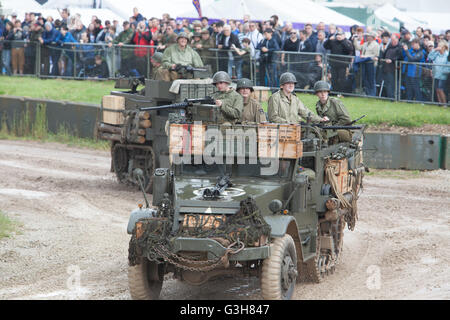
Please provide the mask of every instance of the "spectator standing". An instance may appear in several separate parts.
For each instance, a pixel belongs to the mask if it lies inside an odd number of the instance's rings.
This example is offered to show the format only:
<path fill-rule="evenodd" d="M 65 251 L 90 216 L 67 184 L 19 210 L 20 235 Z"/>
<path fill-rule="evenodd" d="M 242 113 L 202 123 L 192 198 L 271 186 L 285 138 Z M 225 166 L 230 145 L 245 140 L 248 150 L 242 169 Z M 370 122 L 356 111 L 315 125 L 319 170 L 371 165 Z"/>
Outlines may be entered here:
<path fill-rule="evenodd" d="M 195 44 L 193 48 L 198 52 L 201 57 L 202 60 L 205 65 L 210 65 L 212 69 L 213 73 L 217 72 L 217 65 L 215 59 L 215 53 L 209 49 L 215 48 L 215 44 L 209 33 L 208 29 L 203 29 L 201 32 L 201 39 L 199 43 Z"/>
<path fill-rule="evenodd" d="M 256 23 L 255 21 L 251 21 L 249 24 L 249 29 L 250 31 L 244 36 L 250 39 L 252 48 L 253 48 L 254 54 L 253 58 L 255 59 L 259 59 L 260 53 L 257 49 L 259 44 L 264 40 L 264 38 L 262 34 L 257 30 Z"/>
<path fill-rule="evenodd" d="M 42 39 L 39 41 L 45 46 L 41 48 L 41 54 L 43 58 L 44 65 L 44 69 L 42 73 L 44 75 L 58 75 L 58 62 L 60 53 L 59 49 L 55 48 L 56 40 L 60 32 L 55 28 L 53 26 L 51 22 L 47 21 L 45 24 L 45 29 L 42 35 Z M 49 69 L 51 64 L 51 70 Z"/>
<path fill-rule="evenodd" d="M 148 58 L 151 56 L 150 52 L 150 48 L 144 48 L 140 46 L 149 46 L 152 38 L 152 35 L 150 31 L 146 26 L 144 21 L 142 19 L 138 24 L 131 43 L 135 45 L 134 52 L 135 59 L 134 60 L 134 69 L 139 73 L 134 76 L 145 76 L 147 73 L 147 65 L 150 59 Z"/>
<path fill-rule="evenodd" d="M 159 51 L 163 51 L 169 46 L 176 43 L 177 35 L 174 31 L 172 26 L 170 25 L 168 25 L 163 35 L 162 36 L 161 40 L 158 44 L 157 49 Z"/>
<path fill-rule="evenodd" d="M 400 43 L 402 47 L 407 44 L 408 50 L 411 48 L 411 41 L 412 37 L 411 33 L 407 30 L 406 29 L 401 32 L 401 36 Z"/>
<path fill-rule="evenodd" d="M 330 51 L 331 54 L 336 56 L 329 57 L 329 62 L 331 69 L 331 77 L 332 87 L 333 91 L 343 92 L 346 87 L 346 74 L 348 66 L 351 61 L 351 57 L 347 58 L 342 56 L 350 56 L 353 51 L 353 47 L 350 41 L 346 39 L 344 33 L 337 33 L 336 35 L 332 35 L 324 44 L 324 48 Z M 332 32 L 331 27 L 329 32 Z"/>
<path fill-rule="evenodd" d="M 269 28 L 264 31 L 264 40 L 259 44 L 257 48 L 261 51 L 260 61 L 259 80 L 261 85 L 265 85 L 265 78 L 267 75 L 268 86 L 273 87 L 277 87 L 276 79 L 278 78 L 276 64 L 274 60 L 274 52 L 280 50 L 280 48 L 277 41 L 272 38 L 273 33 L 272 29 Z"/>
<path fill-rule="evenodd" d="M 213 29 L 210 25 L 209 27 L 209 19 L 206 17 L 202 17 L 201 19 L 202 29 L 204 29 L 208 30 L 209 34 L 211 35 L 213 31 Z"/>
<path fill-rule="evenodd" d="M 324 46 L 324 44 L 326 40 L 326 35 L 324 31 L 321 30 L 317 32 L 317 41 L 316 45 L 315 52 L 321 54 L 322 56 L 323 59 L 327 53 L 327 51 Z"/>
<path fill-rule="evenodd" d="M 132 59 L 132 51 L 128 48 L 122 47 L 125 45 L 131 44 L 134 33 L 128 21 L 123 21 L 123 30 L 112 42 L 119 47 L 118 49 L 120 53 L 121 62 L 120 69 L 120 74 L 126 76 L 130 75 Z M 109 45 L 111 48 L 112 44 Z"/>
<path fill-rule="evenodd" d="M 11 63 L 13 75 L 16 75 L 19 71 L 19 74 L 23 75 L 25 60 L 24 43 L 24 39 L 25 39 L 21 21 L 16 19 L 13 30 L 13 36 L 11 46 Z"/>
<path fill-rule="evenodd" d="M 240 49 L 236 47 L 233 47 L 233 49 L 240 57 L 236 64 L 236 70 L 237 78 L 241 78 L 244 77 L 249 78 L 251 69 L 250 68 L 251 58 L 253 55 L 252 51 L 253 49 L 250 43 L 250 39 L 246 38 L 245 37 L 242 41 L 242 48 Z"/>
<path fill-rule="evenodd" d="M 73 76 L 73 70 L 74 50 L 75 46 L 71 43 L 77 42 L 69 31 L 67 26 L 63 25 L 60 32 L 57 37 L 56 40 L 57 45 L 64 49 L 64 56 L 66 57 L 66 61 L 63 75 L 69 77 Z"/>
<path fill-rule="evenodd" d="M 289 52 L 299 52 L 300 40 L 299 40 L 297 35 L 297 31 L 293 29 L 291 29 L 289 36 L 285 41 L 281 50 L 284 51 Z M 290 72 L 295 72 L 296 61 L 297 63 L 298 61 L 298 55 L 296 54 L 285 53 L 283 52 L 281 55 L 281 64 L 284 72 L 284 69 Z M 287 62 L 287 64 L 286 68 L 283 67 L 286 65 Z"/>
<path fill-rule="evenodd" d="M 232 70 L 233 64 L 236 68 L 238 64 L 241 66 L 242 60 L 238 53 L 233 49 L 242 49 L 237 35 L 232 33 L 231 26 L 226 24 L 223 29 L 223 36 L 221 37 L 217 47 L 220 49 L 219 54 L 219 71 L 226 71 L 230 75 L 232 75 Z"/>
<path fill-rule="evenodd" d="M 97 78 L 101 78 L 105 79 L 109 77 L 109 73 L 107 63 L 103 60 L 101 55 L 96 55 L 94 60 L 95 62 L 91 69 L 89 70 L 88 77 Z"/>
<path fill-rule="evenodd" d="M 436 93 L 439 103 L 446 104 L 447 102 L 447 96 L 445 92 L 446 84 L 447 79 L 450 72 L 450 65 L 448 61 L 449 50 L 448 43 L 444 40 L 438 43 L 438 47 L 428 54 L 428 59 L 437 66 L 433 66 L 433 76 L 435 83 Z"/>
<path fill-rule="evenodd" d="M 134 8 L 133 9 L 133 17 L 134 17 L 136 22 L 138 23 L 144 19 L 144 18 L 139 12 L 138 8 L 136 7 Z"/>
<path fill-rule="evenodd" d="M 5 42 L 3 42 L 2 59 L 3 66 L 6 72 L 6 75 L 11 75 L 11 42 L 13 39 L 14 35 L 13 31 L 14 27 L 13 23 L 9 21 L 7 21 L 5 25 L 5 27 L 2 34 L 0 38 L 0 40 L 5 40 Z"/>
<path fill-rule="evenodd" d="M 29 53 L 28 57 L 29 61 L 25 66 L 25 73 L 34 74 L 36 71 L 36 56 L 37 46 L 40 46 L 39 39 L 42 37 L 43 29 L 41 25 L 37 23 L 33 23 L 35 24 L 31 25 L 30 31 L 28 39 L 29 40 L 29 44 L 26 50 L 28 49 Z"/>
<path fill-rule="evenodd" d="M 372 96 L 376 96 L 376 72 L 375 74 L 379 53 L 379 45 L 376 39 L 376 32 L 373 31 L 365 35 L 367 36 L 367 40 L 364 44 L 361 49 L 360 59 L 362 59 L 362 72 L 364 88 L 367 95 Z"/>
<path fill-rule="evenodd" d="M 385 50 L 381 51 L 380 55 L 382 75 L 382 80 L 384 80 L 384 87 L 386 90 L 386 94 L 388 98 L 395 98 L 395 78 L 396 62 L 403 60 L 402 49 L 399 43 L 399 38 L 395 35 L 391 35 L 390 42 Z"/>
<path fill-rule="evenodd" d="M 416 63 L 423 63 L 425 60 L 425 54 L 424 50 L 420 46 L 420 39 L 414 39 L 411 43 L 411 49 L 409 49 L 406 43 L 402 43 L 403 51 L 404 61 L 410 63 L 404 63 L 402 72 L 405 76 L 406 90 L 406 96 L 407 100 L 413 100 L 414 97 L 416 101 L 423 101 L 423 99 L 420 87 L 420 80 L 422 73 L 422 67 Z"/>

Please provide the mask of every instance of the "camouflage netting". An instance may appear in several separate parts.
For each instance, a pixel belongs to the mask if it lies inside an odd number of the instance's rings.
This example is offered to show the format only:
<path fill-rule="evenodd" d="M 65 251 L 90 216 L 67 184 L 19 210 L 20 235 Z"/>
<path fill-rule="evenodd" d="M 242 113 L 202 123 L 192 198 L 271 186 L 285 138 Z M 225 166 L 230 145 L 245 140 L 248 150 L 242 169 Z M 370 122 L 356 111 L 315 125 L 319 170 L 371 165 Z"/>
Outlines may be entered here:
<path fill-rule="evenodd" d="M 178 237 L 212 238 L 219 241 L 222 245 L 226 246 L 238 243 L 251 247 L 257 245 L 262 238 L 269 239 L 271 228 L 265 221 L 262 216 L 253 199 L 249 198 L 240 202 L 240 211 L 234 215 L 222 218 L 204 219 L 205 215 L 189 215 L 191 221 L 188 225 L 180 225 L 180 227 L 176 232 L 172 232 L 173 210 L 168 202 L 165 203 L 168 199 L 163 200 L 158 211 L 160 218 L 147 219 L 146 227 L 142 236 L 138 239 L 133 235 L 130 241 L 129 254 L 129 259 L 130 265 L 135 265 L 140 254 L 146 249 L 148 259 L 154 261 L 163 261 L 170 256 L 175 257 L 170 239 Z"/>

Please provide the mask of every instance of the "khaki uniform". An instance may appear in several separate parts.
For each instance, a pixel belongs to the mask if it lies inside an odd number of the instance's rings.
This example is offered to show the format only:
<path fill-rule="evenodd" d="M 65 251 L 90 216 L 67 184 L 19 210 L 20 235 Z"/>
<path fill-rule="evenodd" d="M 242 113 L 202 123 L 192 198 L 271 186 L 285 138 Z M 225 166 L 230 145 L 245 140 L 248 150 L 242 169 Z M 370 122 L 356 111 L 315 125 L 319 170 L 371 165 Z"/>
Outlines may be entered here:
<path fill-rule="evenodd" d="M 319 100 L 316 104 L 316 110 L 319 116 L 323 117 L 326 116 L 330 119 L 331 125 L 336 126 L 344 126 L 349 125 L 352 121 L 350 116 L 347 110 L 342 102 L 338 99 L 333 97 L 329 97 L 326 104 L 322 105 Z M 350 130 L 338 130 L 336 131 L 338 138 L 339 136 L 339 141 L 346 142 L 350 142 L 352 136 Z"/>
<path fill-rule="evenodd" d="M 220 107 L 222 116 L 221 122 L 226 122 L 235 123 L 240 121 L 243 110 L 243 99 L 241 95 L 234 90 L 231 87 L 228 91 L 224 92 L 217 91 L 212 94 L 211 97 L 216 100 L 222 100 L 222 106 Z"/>
<path fill-rule="evenodd" d="M 162 66 L 157 67 L 159 68 L 154 68 L 152 74 L 152 79 L 155 80 L 171 81 L 170 75 L 169 71 Z"/>
<path fill-rule="evenodd" d="M 244 122 L 254 122 L 259 123 L 268 121 L 267 120 L 264 111 L 256 100 L 250 97 L 247 103 L 243 105 L 243 109 L 241 121 Z"/>
<path fill-rule="evenodd" d="M 269 121 L 275 123 L 289 123 L 296 124 L 300 122 L 302 118 L 306 120 L 309 115 L 313 123 L 320 123 L 321 118 L 314 114 L 307 108 L 302 103 L 295 94 L 291 94 L 290 98 L 287 97 L 281 89 L 270 97 L 268 103 L 268 113 Z"/>

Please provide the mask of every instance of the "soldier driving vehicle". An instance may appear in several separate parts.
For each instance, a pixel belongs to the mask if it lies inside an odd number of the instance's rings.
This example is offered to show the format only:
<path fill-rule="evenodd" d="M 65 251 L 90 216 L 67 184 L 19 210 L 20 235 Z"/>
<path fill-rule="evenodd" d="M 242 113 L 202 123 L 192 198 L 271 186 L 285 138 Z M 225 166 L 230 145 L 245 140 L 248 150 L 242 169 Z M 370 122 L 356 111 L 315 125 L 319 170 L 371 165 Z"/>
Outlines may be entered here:
<path fill-rule="evenodd" d="M 237 85 L 236 89 L 239 94 L 243 97 L 243 110 L 241 120 L 243 123 L 252 122 L 259 123 L 267 121 L 264 111 L 261 106 L 256 100 L 251 97 L 252 92 L 254 91 L 252 81 L 249 79 L 244 78 L 237 81 Z"/>
<path fill-rule="evenodd" d="M 300 123 L 301 119 L 306 119 L 310 117 L 312 123 L 318 123 L 327 119 L 319 117 L 306 108 L 297 96 L 294 91 L 297 81 L 295 76 L 289 72 L 285 72 L 280 77 L 280 90 L 276 92 L 269 98 L 268 105 L 268 116 L 270 122 L 279 123 L 287 123 L 296 124 Z"/>

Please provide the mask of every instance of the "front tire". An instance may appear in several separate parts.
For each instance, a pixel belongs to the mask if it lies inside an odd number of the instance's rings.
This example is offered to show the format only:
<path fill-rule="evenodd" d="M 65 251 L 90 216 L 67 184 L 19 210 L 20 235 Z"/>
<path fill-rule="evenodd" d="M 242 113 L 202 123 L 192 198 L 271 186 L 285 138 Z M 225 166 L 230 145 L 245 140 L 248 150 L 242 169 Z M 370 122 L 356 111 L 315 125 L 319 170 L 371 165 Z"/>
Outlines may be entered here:
<path fill-rule="evenodd" d="M 298 273 L 297 268 L 297 255 L 294 240 L 290 235 L 287 234 L 280 238 L 276 238 L 274 242 L 271 245 L 271 253 L 270 257 L 264 260 L 262 269 L 261 280 L 261 289 L 263 298 L 269 300 L 287 300 L 291 299 L 295 289 L 295 286 Z"/>
<path fill-rule="evenodd" d="M 137 265 L 128 267 L 128 278 L 130 294 L 132 299 L 137 300 L 155 300 L 159 299 L 160 293 L 162 288 L 164 272 L 163 271 L 163 265 L 155 262 L 150 261 L 143 257 L 141 263 Z"/>

